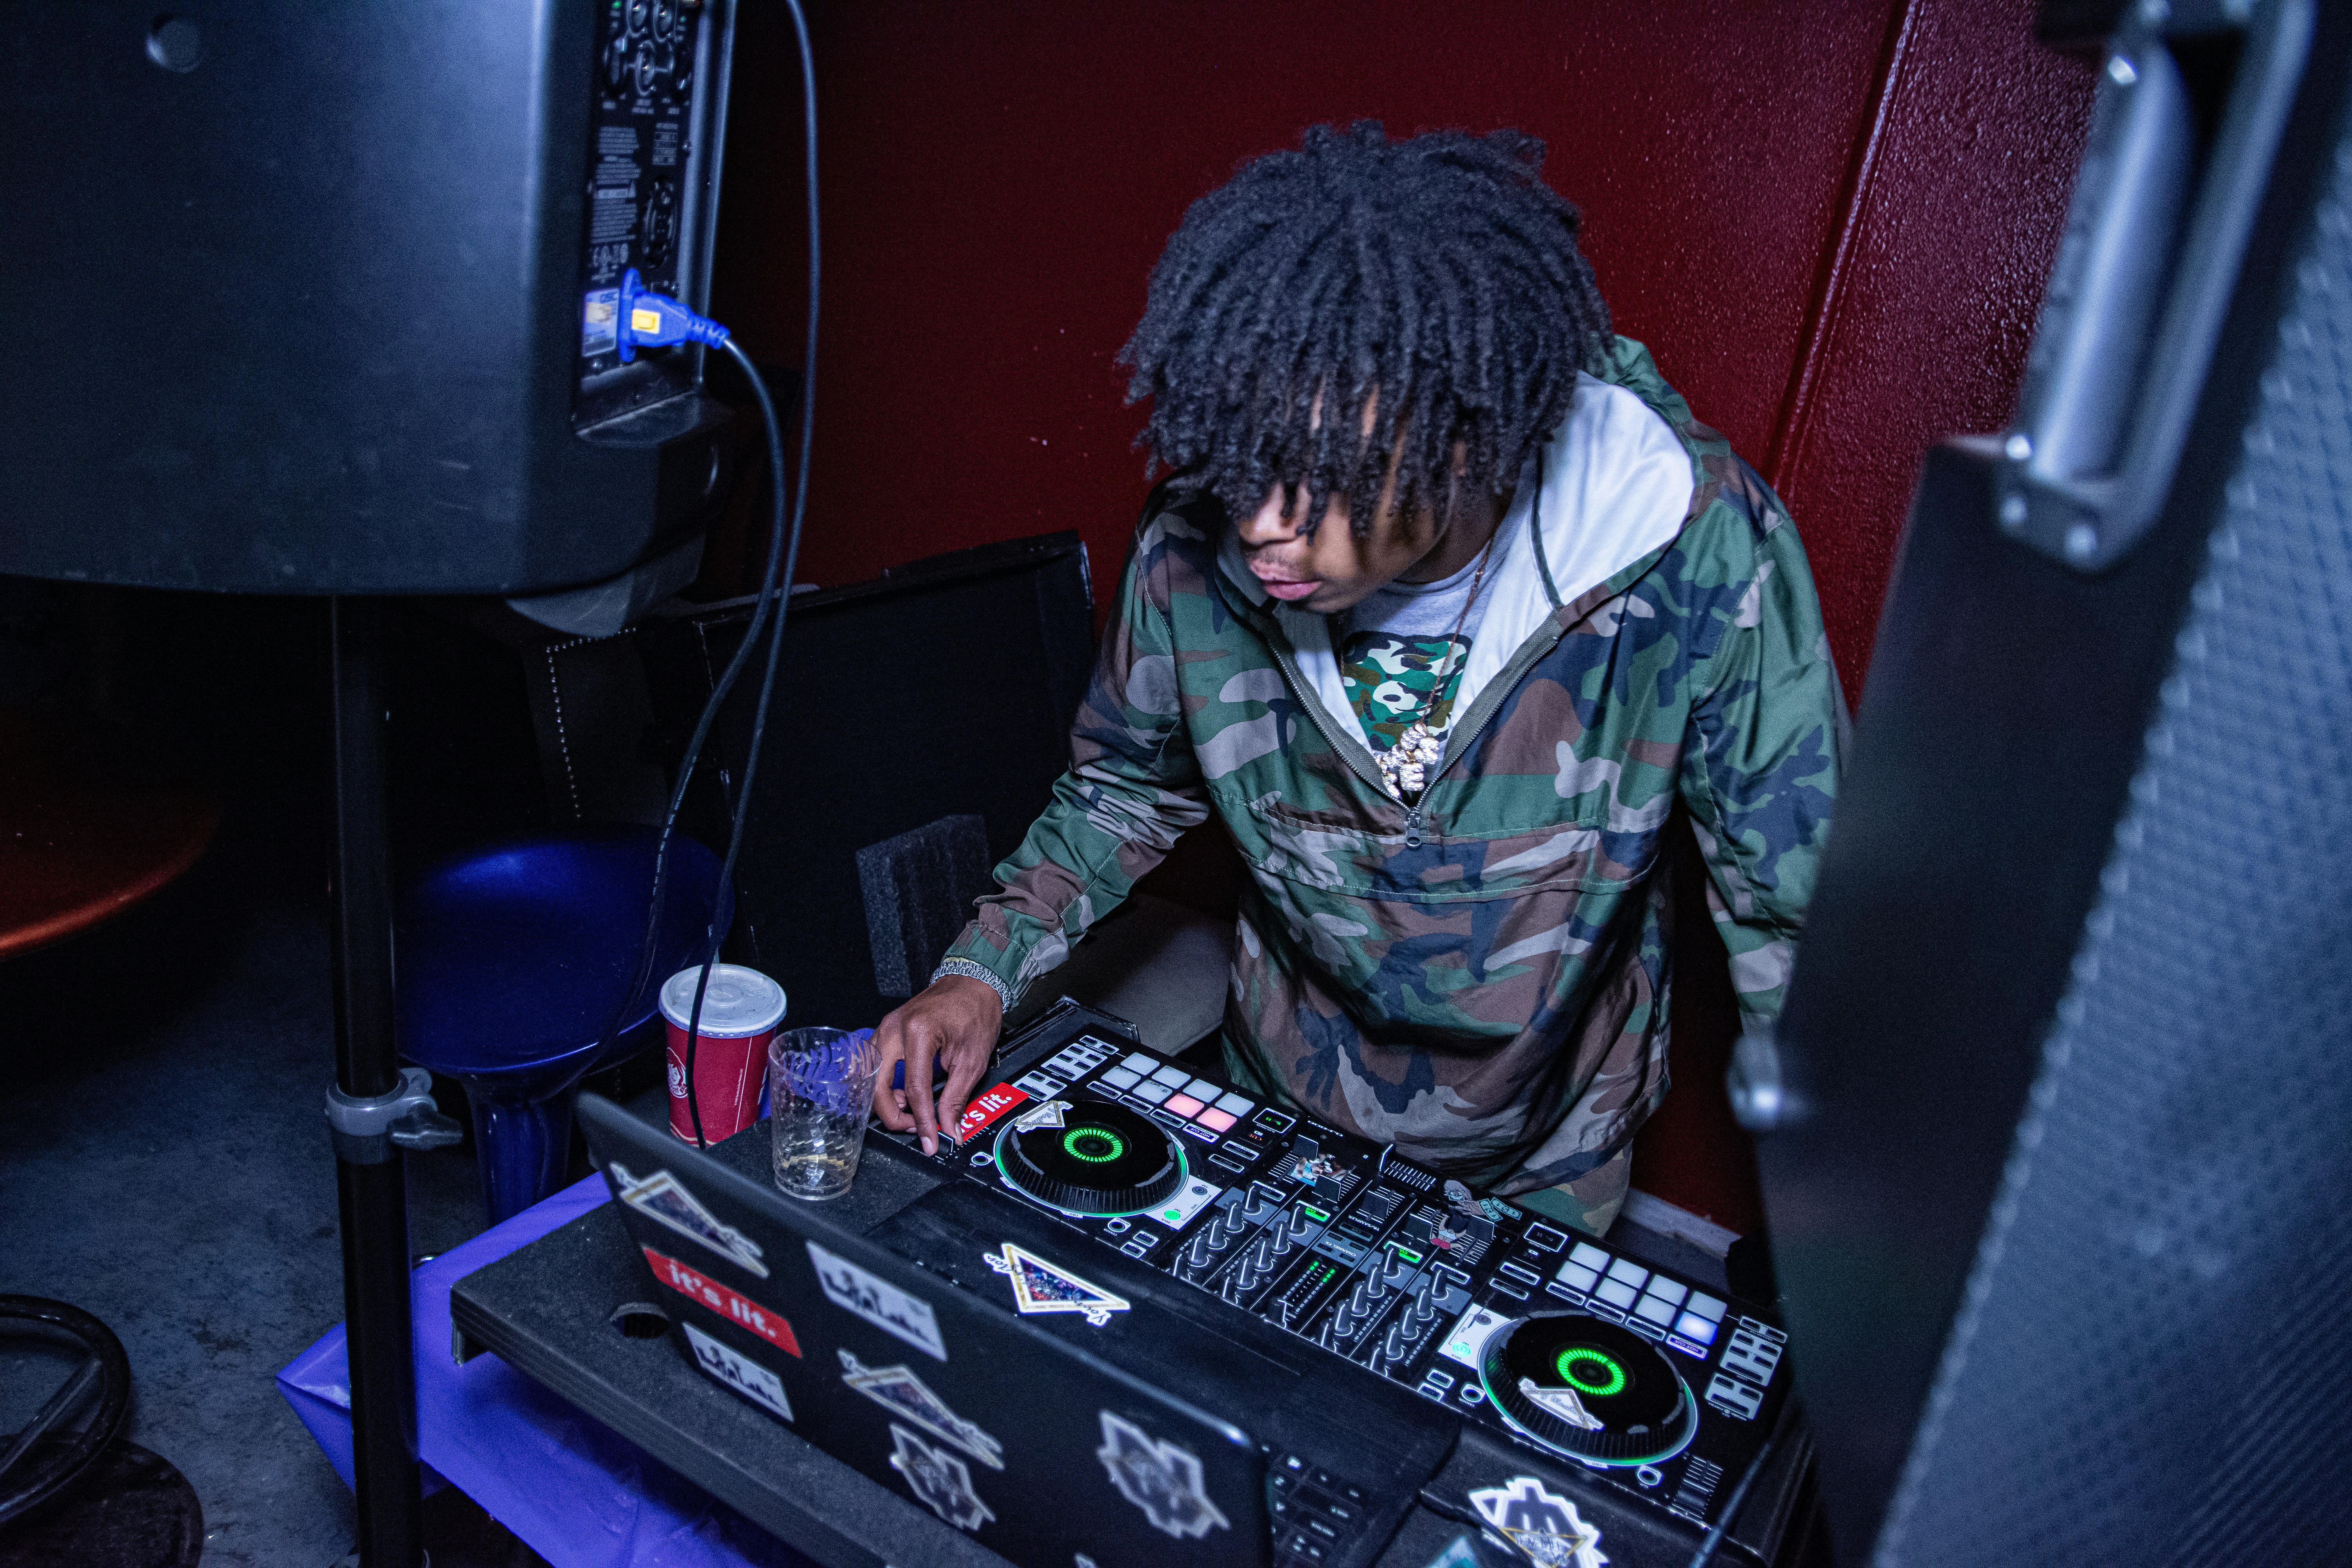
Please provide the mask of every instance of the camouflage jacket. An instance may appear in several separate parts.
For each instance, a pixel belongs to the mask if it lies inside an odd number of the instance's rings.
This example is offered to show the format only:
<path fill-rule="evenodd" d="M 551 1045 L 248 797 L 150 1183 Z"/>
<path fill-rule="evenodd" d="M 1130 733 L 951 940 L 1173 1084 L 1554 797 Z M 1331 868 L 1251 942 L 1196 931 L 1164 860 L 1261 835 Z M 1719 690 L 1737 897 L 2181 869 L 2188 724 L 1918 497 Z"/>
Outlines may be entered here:
<path fill-rule="evenodd" d="M 1582 376 L 1570 417 L 1524 473 L 1497 533 L 1482 633 L 1468 658 L 1443 763 L 1412 808 L 1386 795 L 1341 689 L 1324 620 L 1265 596 L 1214 501 L 1198 498 L 1154 509 L 1139 528 L 1091 688 L 1074 724 L 1073 765 L 948 957 L 980 966 L 1014 995 L 1116 904 L 1185 830 L 1215 811 L 1250 868 L 1224 1018 L 1228 1068 L 1264 1092 L 1464 1179 L 1513 1194 L 1577 1181 L 1612 1159 L 1665 1091 L 1671 879 L 1660 851 L 1672 806 L 1686 805 L 1742 1010 L 1752 1021 L 1777 1014 L 1832 808 L 1845 718 L 1804 552 L 1779 500 L 1663 380 L 1642 345 L 1622 338 L 1601 377 Z"/>

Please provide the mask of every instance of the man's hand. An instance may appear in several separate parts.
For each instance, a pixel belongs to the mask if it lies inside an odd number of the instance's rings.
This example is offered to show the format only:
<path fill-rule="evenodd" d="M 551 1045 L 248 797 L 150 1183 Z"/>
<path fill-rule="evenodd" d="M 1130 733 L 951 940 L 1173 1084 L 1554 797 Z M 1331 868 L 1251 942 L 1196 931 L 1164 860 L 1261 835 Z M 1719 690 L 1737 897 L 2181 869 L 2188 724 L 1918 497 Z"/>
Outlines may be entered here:
<path fill-rule="evenodd" d="M 876 1033 L 881 1058 L 875 1100 L 876 1111 L 885 1126 L 898 1131 L 917 1131 L 924 1153 L 935 1153 L 940 1129 L 952 1129 L 961 1119 L 967 1101 L 990 1062 L 1002 1023 L 1003 1006 L 994 990 L 983 982 L 966 975 L 945 975 L 883 1019 Z M 892 1088 L 894 1063 L 905 1062 L 904 1089 Z M 933 1109 L 934 1066 L 944 1071 L 945 1080 Z"/>

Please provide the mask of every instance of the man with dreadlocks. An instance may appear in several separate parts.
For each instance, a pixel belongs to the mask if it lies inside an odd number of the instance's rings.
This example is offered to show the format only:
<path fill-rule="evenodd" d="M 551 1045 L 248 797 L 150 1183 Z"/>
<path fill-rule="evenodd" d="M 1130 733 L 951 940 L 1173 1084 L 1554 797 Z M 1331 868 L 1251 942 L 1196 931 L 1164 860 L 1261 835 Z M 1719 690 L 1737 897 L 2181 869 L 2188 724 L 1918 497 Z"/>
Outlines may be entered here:
<path fill-rule="evenodd" d="M 1664 382 L 1640 343 L 1616 337 L 1576 238 L 1580 215 L 1540 181 L 1541 143 L 1517 132 L 1391 140 L 1368 123 L 1309 131 L 1300 150 L 1261 157 L 1191 208 L 1152 275 L 1144 316 L 1121 358 L 1150 411 L 1140 443 L 1170 475 L 1145 507 L 1095 679 L 1074 727 L 1074 764 L 927 990 L 883 1023 L 883 1056 L 906 1060 L 907 1094 L 878 1093 L 881 1119 L 934 1148 L 986 1068 L 1003 1011 L 1190 829 L 1214 811 L 1250 867 L 1223 1026 L 1227 1073 L 1256 1092 L 1597 1235 L 1622 1204 L 1633 1132 L 1665 1092 L 1671 884 L 1661 852 L 1675 803 L 1688 813 L 1742 1011 L 1752 1023 L 1777 1014 L 1834 795 L 1844 714 L 1804 553 L 1780 500 Z"/>

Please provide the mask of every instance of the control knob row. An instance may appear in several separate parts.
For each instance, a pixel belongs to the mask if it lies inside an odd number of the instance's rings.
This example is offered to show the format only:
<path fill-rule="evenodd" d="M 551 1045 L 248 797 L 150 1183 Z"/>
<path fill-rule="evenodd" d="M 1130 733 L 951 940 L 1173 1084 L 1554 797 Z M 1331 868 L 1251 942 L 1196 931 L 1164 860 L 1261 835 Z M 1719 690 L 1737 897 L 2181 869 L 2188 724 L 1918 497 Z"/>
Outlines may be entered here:
<path fill-rule="evenodd" d="M 1328 1326 L 1326 1342 L 1352 1339 L 1370 1319 L 1379 1316 L 1391 1288 L 1379 1270 L 1359 1278 L 1352 1288 L 1340 1300 Z"/>
<path fill-rule="evenodd" d="M 1439 1285 L 1434 1279 L 1423 1281 L 1405 1309 L 1398 1313 L 1371 1351 L 1370 1363 L 1375 1371 L 1383 1371 L 1409 1361 L 1438 1312 Z"/>
<path fill-rule="evenodd" d="M 628 0 L 623 17 L 625 34 L 632 37 L 648 35 L 667 39 L 678 30 L 680 7 L 678 0 Z"/>
<path fill-rule="evenodd" d="M 1203 1268 L 1239 1235 L 1244 1224 L 1237 1206 L 1229 1205 L 1216 1210 L 1201 1231 L 1197 1233 L 1184 1252 L 1184 1262 L 1191 1269 Z"/>
<path fill-rule="evenodd" d="M 1295 1244 L 1290 1214 L 1277 1214 L 1238 1263 L 1233 1280 L 1236 1289 L 1246 1291 L 1275 1270 Z"/>

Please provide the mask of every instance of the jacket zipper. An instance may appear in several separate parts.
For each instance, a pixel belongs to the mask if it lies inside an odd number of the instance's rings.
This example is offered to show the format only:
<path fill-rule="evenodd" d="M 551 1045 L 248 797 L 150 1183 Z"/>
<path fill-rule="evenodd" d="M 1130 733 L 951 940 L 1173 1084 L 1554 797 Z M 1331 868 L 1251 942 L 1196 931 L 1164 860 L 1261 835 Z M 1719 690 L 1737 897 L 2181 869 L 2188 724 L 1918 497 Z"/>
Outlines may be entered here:
<path fill-rule="evenodd" d="M 1319 698 L 1307 687 L 1277 625 L 1267 640 L 1277 667 L 1299 708 L 1307 713 L 1320 736 L 1357 773 L 1378 791 L 1383 798 L 1395 799 L 1390 795 L 1368 748 L 1351 737 L 1343 736 L 1334 730 Z"/>
<path fill-rule="evenodd" d="M 1568 625 L 1564 612 L 1570 607 L 1557 603 L 1556 591 L 1552 591 L 1548 566 L 1544 567 L 1547 589 L 1555 593 L 1554 611 L 1549 621 L 1549 637 L 1540 626 L 1515 653 L 1511 660 L 1483 688 L 1476 703 L 1448 733 L 1447 743 L 1432 782 L 1459 759 L 1531 666 L 1563 637 Z M 1579 599 L 1579 621 L 1606 598 L 1627 593 L 1672 546 L 1673 540 L 1636 563 L 1641 569 L 1628 575 L 1622 573 L 1598 586 L 1608 591 L 1593 598 L 1590 593 Z M 1538 541 L 1538 558 L 1541 562 L 1540 540 Z"/>
<path fill-rule="evenodd" d="M 1530 667 L 1560 640 L 1557 612 L 1549 619 L 1549 636 L 1539 629 L 1524 642 L 1509 662 L 1490 679 L 1466 715 L 1448 731 L 1446 747 L 1435 772 L 1429 778 L 1432 784 L 1464 754 Z"/>

